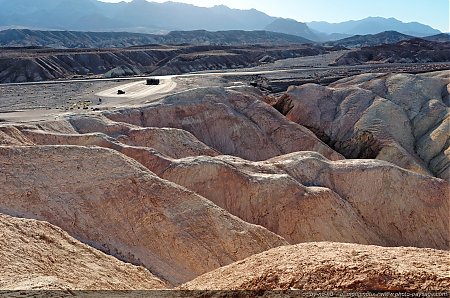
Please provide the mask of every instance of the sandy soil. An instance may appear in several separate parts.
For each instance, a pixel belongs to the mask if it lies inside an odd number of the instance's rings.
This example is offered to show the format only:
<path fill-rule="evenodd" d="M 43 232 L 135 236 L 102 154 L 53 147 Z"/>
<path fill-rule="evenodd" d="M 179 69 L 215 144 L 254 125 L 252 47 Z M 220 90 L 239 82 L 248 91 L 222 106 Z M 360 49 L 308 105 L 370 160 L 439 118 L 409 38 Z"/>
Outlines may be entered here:
<path fill-rule="evenodd" d="M 38 121 L 49 120 L 56 120 L 61 118 L 70 113 L 66 112 L 63 112 L 57 109 L 29 109 L 25 110 L 0 113 L 0 122 L 11 122 L 15 123 L 24 122 Z"/>

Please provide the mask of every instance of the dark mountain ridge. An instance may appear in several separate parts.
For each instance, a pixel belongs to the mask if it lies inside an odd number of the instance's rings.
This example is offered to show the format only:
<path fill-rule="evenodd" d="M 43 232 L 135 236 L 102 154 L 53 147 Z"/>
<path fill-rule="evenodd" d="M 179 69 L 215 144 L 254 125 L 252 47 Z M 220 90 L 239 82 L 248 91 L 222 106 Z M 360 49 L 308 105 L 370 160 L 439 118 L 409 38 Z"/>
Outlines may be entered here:
<path fill-rule="evenodd" d="M 316 41 L 320 41 L 320 38 L 304 23 L 299 22 L 295 20 L 291 19 L 278 18 L 271 23 L 265 27 L 265 30 L 275 32 L 284 33 L 292 35 L 304 37 L 311 40 Z"/>
<path fill-rule="evenodd" d="M 23 29 L 9 29 L 0 31 L 0 47 L 5 48 L 44 47 L 58 49 L 91 48 L 117 48 L 136 47 L 152 45 L 211 45 L 230 46 L 253 45 L 278 45 L 301 44 L 311 44 L 315 42 L 299 36 L 267 31 L 252 31 L 234 30 L 210 32 L 205 30 L 183 31 L 173 31 L 166 34 L 151 34 L 120 32 L 92 32 L 70 31 L 47 31 Z M 392 31 L 388 31 L 377 34 L 358 35 L 330 42 L 323 43 L 323 45 L 338 48 L 352 48 L 367 47 L 388 44 L 392 44 L 402 41 L 414 39 L 415 37 Z M 426 40 L 440 42 L 450 42 L 450 36 L 445 33 L 422 38 Z"/>
<path fill-rule="evenodd" d="M 431 41 L 442 42 L 450 42 L 450 33 L 441 33 L 436 35 L 425 37 L 424 39 Z"/>
<path fill-rule="evenodd" d="M 450 62 L 450 42 L 442 42 L 430 41 L 419 38 L 413 38 L 415 39 L 406 40 L 391 44 L 386 44 L 369 47 L 363 47 L 347 53 L 337 59 L 333 65 L 360 65 L 366 63 L 420 63 L 443 62 Z"/>
<path fill-rule="evenodd" d="M 311 43 L 313 42 L 301 37 L 279 33 L 264 31 L 247 31 L 237 30 L 210 32 L 205 30 L 187 31 L 174 31 L 164 35 L 120 32 L 90 32 L 68 31 L 43 31 L 24 29 L 9 29 L 0 32 L 0 47 L 29 47 L 31 46 L 57 48 L 110 48 L 140 46 L 155 44 L 180 44 L 203 45 L 223 45 L 272 44 L 276 45 L 295 44 Z"/>
<path fill-rule="evenodd" d="M 415 37 L 394 31 L 386 31 L 381 33 L 375 34 L 361 35 L 357 35 L 339 40 L 337 41 L 325 43 L 328 45 L 346 47 L 349 48 L 355 48 L 373 46 L 384 44 L 390 44 L 400 42 L 400 41 L 414 39 Z"/>

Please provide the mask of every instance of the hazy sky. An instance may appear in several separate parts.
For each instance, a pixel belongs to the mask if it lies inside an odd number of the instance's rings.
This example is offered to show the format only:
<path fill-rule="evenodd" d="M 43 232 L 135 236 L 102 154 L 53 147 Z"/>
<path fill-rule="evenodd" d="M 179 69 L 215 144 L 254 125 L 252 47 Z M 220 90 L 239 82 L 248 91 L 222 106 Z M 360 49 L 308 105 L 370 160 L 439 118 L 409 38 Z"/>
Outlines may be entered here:
<path fill-rule="evenodd" d="M 223 4 L 233 8 L 245 9 L 254 8 L 264 12 L 272 16 L 291 18 L 305 22 L 317 20 L 324 20 L 330 22 L 337 22 L 354 19 L 360 19 L 371 16 L 394 17 L 404 22 L 417 21 L 431 26 L 442 31 L 449 31 L 449 8 L 450 0 L 174 0 L 174 2 L 180 2 L 189 3 L 197 6 L 210 7 L 216 5 Z M 106 2 L 119 2 L 122 0 L 100 0 Z M 156 0 L 153 2 L 166 2 L 166 0 Z"/>

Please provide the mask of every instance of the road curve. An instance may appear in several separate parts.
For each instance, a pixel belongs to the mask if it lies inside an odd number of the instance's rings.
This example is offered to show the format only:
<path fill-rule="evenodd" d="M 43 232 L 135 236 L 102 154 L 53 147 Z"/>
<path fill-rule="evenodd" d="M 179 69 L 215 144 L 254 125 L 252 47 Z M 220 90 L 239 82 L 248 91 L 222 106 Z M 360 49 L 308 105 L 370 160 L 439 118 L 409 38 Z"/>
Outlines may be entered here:
<path fill-rule="evenodd" d="M 177 84 L 171 79 L 161 79 L 159 85 L 147 85 L 145 81 L 139 81 L 125 84 L 125 85 L 118 86 L 96 93 L 96 95 L 101 97 L 116 98 L 121 98 L 125 97 L 129 99 L 141 99 L 153 95 L 167 93 L 171 91 L 175 88 Z M 120 89 L 126 93 L 124 95 L 120 95 L 116 92 Z"/>

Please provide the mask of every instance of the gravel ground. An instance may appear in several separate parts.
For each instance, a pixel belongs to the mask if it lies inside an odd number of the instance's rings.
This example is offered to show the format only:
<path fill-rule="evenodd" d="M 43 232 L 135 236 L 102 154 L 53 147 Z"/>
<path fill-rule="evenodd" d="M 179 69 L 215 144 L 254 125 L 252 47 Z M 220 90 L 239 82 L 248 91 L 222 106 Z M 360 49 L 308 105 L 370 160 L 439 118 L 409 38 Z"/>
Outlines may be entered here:
<path fill-rule="evenodd" d="M 98 102 L 98 97 L 94 94 L 118 84 L 117 82 L 75 82 L 73 83 L 50 84 L 30 85 L 8 86 L 0 86 L 0 112 L 9 112 L 30 109 L 59 109 L 64 110 L 76 103 L 88 100 L 94 102 Z"/>

